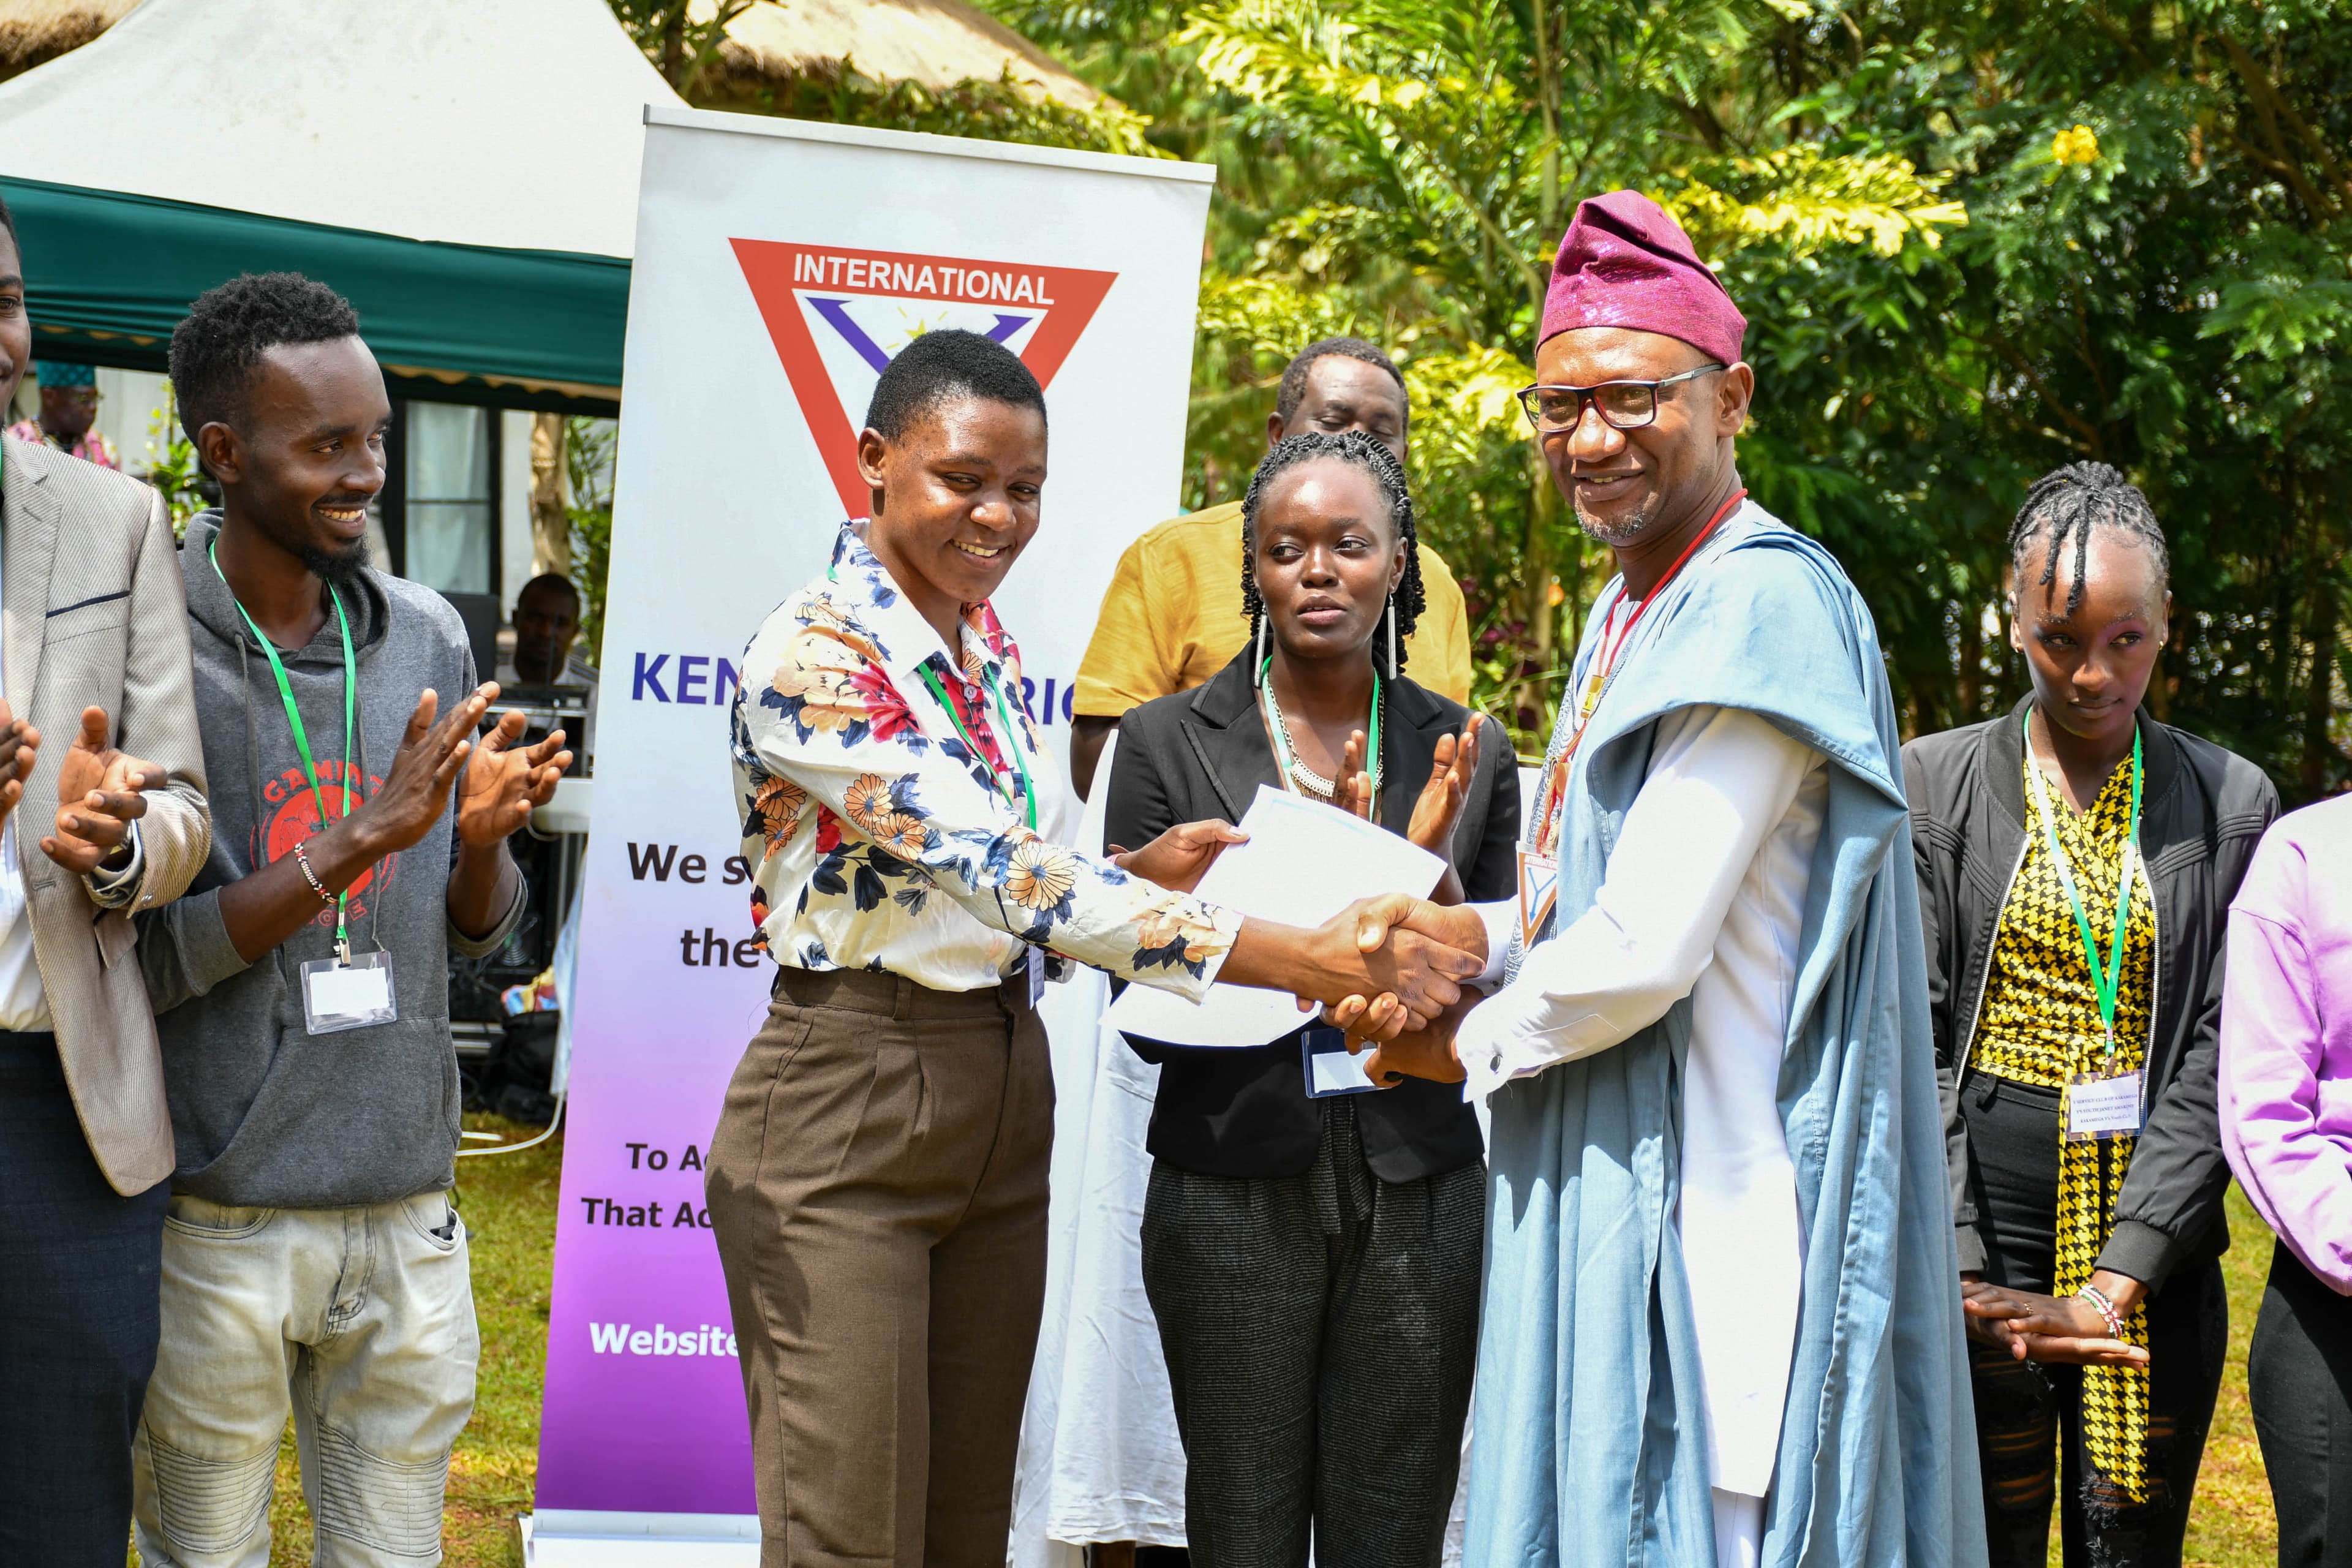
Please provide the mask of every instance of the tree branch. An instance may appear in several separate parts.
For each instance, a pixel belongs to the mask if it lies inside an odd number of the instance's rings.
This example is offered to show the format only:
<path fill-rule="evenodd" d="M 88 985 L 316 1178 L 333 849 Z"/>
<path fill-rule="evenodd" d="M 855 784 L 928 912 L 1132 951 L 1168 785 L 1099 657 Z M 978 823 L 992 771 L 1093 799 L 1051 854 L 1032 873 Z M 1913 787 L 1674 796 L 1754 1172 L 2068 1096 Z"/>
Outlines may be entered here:
<path fill-rule="evenodd" d="M 2279 175 L 2289 186 L 2315 221 L 2326 221 L 2331 205 L 2296 164 L 2264 151 L 2245 141 L 2234 129 L 2224 129 L 2223 133 L 2230 144 L 2249 161 Z"/>
<path fill-rule="evenodd" d="M 2155 73 L 2158 68 L 2140 48 L 2126 27 L 2108 16 L 2101 6 L 2091 5 L 2083 7 L 2082 15 L 2092 23 L 2093 26 L 2126 55 L 2135 67 L 2144 73 Z"/>
<path fill-rule="evenodd" d="M 2274 153 L 2274 160 L 2264 163 L 2289 180 L 2315 222 L 2329 222 L 2342 211 L 2340 204 L 2325 196 L 2291 161 L 2286 140 L 2279 129 L 2283 121 L 2314 153 L 2326 179 L 2352 195 L 2330 150 L 2284 99 L 2266 69 L 2231 37 L 2216 33 L 2216 37 L 2244 87 Z"/>
<path fill-rule="evenodd" d="M 2025 356 L 2001 333 L 1995 331 L 1988 338 L 1977 339 L 1993 349 L 2030 386 L 2051 413 L 2082 437 L 2089 456 L 2097 457 L 2103 454 L 2104 443 L 2098 427 L 2067 406 L 2053 395 Z"/>
<path fill-rule="evenodd" d="M 2310 149 L 2327 180 L 2352 195 L 2352 183 L 2347 180 L 2343 164 L 2318 132 L 2306 121 L 2283 94 L 2266 69 L 2232 38 L 2225 34 L 2215 34 L 2252 95 L 2267 107 Z"/>

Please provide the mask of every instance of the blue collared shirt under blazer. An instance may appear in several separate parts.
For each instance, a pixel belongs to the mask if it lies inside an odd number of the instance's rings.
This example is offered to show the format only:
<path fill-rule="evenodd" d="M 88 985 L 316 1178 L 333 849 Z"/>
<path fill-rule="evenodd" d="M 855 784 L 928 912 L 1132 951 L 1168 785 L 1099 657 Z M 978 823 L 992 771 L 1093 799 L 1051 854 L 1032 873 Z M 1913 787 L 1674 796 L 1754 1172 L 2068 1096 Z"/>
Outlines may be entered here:
<path fill-rule="evenodd" d="M 1807 1245 L 1792 1371 L 1761 1549 L 1763 1568 L 1975 1568 L 1987 1553 L 1917 906 L 1893 705 L 1870 613 L 1832 556 L 1750 502 L 1726 522 L 1648 613 L 1581 744 L 1565 798 L 1557 922 L 1565 927 L 1593 903 L 1625 813 L 1643 786 L 1656 720 L 1692 704 L 1748 709 L 1829 758 L 1831 789 L 1809 887 L 1780 1093 Z M 1506 1084 L 1492 1098 L 1489 1239 L 1465 1560 L 1483 1566 L 1694 1568 L 1715 1562 L 1705 1408 L 1689 1294 L 1675 1235 L 1682 1087 L 1692 1007 L 1687 997 L 1622 1045 Z M 1590 624 L 1569 690 L 1579 690 L 1596 647 Z"/>

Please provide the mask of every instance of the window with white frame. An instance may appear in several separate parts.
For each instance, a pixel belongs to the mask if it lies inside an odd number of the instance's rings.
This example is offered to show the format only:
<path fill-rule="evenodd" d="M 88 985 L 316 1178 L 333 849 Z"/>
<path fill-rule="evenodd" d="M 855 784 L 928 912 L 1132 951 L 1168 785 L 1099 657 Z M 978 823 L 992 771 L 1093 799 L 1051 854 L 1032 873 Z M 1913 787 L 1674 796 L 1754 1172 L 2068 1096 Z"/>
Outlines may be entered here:
<path fill-rule="evenodd" d="M 493 594 L 497 593 L 498 513 L 494 457 L 494 411 L 471 405 L 410 401 L 405 409 L 405 576 L 446 594 Z"/>

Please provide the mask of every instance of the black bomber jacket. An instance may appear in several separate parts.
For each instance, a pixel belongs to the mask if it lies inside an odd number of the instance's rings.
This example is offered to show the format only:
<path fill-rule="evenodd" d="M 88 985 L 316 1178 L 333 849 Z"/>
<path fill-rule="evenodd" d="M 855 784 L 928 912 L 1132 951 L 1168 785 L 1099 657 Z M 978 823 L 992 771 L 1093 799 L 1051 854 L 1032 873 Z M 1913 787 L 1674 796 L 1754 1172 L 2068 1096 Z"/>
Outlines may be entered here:
<path fill-rule="evenodd" d="M 2279 812 L 2277 791 L 2261 770 L 2234 753 L 2155 720 L 2140 711 L 2145 774 L 2140 843 L 2156 911 L 2155 1002 L 2146 1055 L 2145 1123 L 2116 1204 L 2116 1223 L 2096 1265 L 2158 1288 L 2176 1266 L 2217 1258 L 2230 1244 L 2222 1201 L 2230 1175 L 2218 1136 L 2216 1072 L 2228 910 L 2263 831 Z M 2006 717 L 1910 742 L 1902 751 L 1919 888 L 1949 1181 L 1962 1271 L 1981 1269 L 1987 1258 L 1960 1094 L 2000 912 L 2025 851 L 2030 815 L 2023 790 L 2023 720 L 2030 697 Z"/>

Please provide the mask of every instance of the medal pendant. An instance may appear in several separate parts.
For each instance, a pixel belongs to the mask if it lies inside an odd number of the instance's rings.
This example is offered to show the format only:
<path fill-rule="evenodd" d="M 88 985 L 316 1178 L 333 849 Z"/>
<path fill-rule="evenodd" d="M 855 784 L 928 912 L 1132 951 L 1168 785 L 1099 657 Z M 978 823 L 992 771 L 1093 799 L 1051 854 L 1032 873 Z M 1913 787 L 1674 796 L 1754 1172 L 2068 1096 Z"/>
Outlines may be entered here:
<path fill-rule="evenodd" d="M 1517 908 L 1522 951 L 1531 950 L 1540 939 L 1556 906 L 1558 893 L 1559 860 L 1521 848 L 1517 856 L 1518 887 Z"/>

